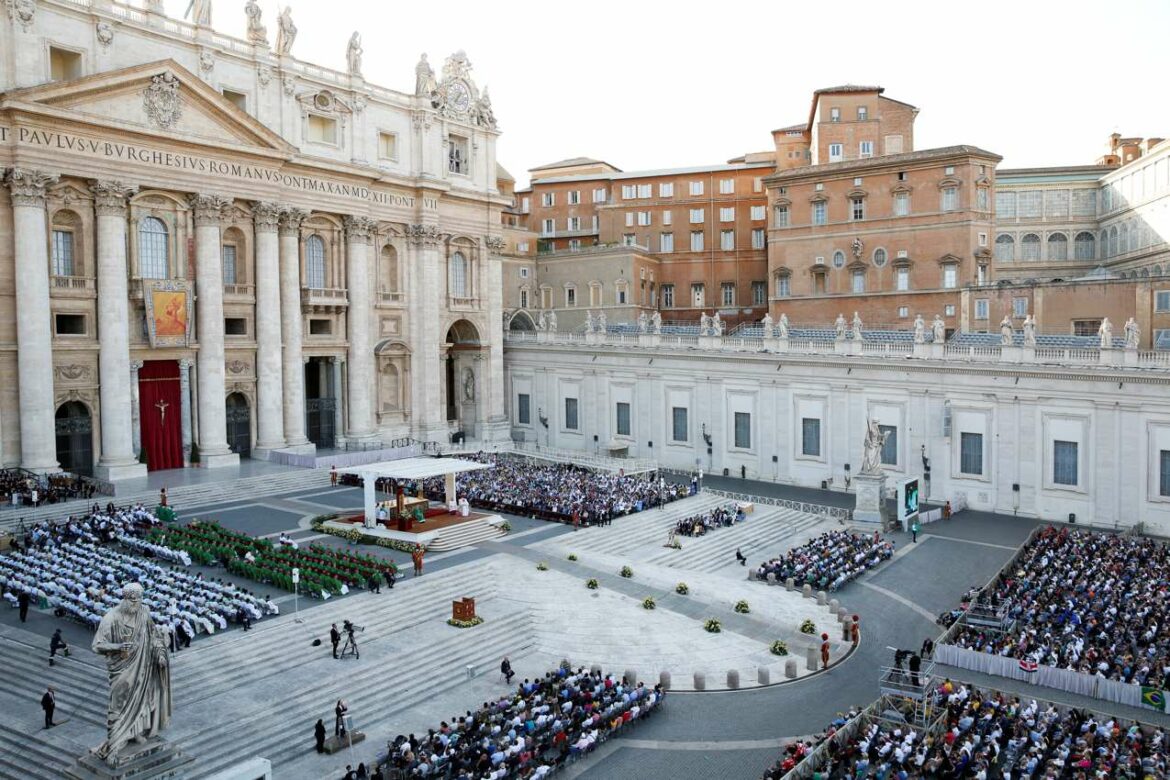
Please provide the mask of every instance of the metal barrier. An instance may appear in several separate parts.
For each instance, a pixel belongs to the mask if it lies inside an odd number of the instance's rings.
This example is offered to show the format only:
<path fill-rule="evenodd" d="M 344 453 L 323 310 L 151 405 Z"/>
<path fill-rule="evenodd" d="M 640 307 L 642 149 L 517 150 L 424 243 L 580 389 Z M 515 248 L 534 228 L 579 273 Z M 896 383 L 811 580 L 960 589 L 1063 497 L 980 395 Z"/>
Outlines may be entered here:
<path fill-rule="evenodd" d="M 569 463 L 587 468 L 605 470 L 614 472 L 623 471 L 626 475 L 658 471 L 658 465 L 656 461 L 648 459 L 610 457 L 573 450 L 552 448 L 535 443 L 515 442 L 512 449 L 515 454 L 548 461 Z"/>
<path fill-rule="evenodd" d="M 702 492 L 738 501 L 775 506 L 791 509 L 805 513 L 823 516 L 830 519 L 834 519 L 844 524 L 852 520 L 853 510 L 845 508 L 823 505 L 810 502 L 736 492 L 703 487 Z"/>

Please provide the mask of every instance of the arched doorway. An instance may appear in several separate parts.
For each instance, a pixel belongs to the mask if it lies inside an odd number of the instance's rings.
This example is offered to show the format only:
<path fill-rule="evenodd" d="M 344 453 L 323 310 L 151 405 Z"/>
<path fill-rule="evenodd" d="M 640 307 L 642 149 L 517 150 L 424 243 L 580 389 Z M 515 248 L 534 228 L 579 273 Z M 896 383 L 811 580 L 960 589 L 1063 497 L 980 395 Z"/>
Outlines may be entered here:
<path fill-rule="evenodd" d="M 310 357 L 304 367 L 306 398 L 306 434 L 310 441 L 320 449 L 333 449 L 336 445 L 337 400 L 339 393 L 339 382 L 334 370 L 335 366 L 334 358 L 322 357 Z"/>
<path fill-rule="evenodd" d="M 89 409 L 82 403 L 75 400 L 63 404 L 57 409 L 55 419 L 57 461 L 63 470 L 84 476 L 92 476 L 93 466 L 93 423 Z"/>
<path fill-rule="evenodd" d="M 242 393 L 234 392 L 227 396 L 225 403 L 227 433 L 227 441 L 231 451 L 237 453 L 241 458 L 250 457 L 251 445 L 251 426 L 250 409 L 247 399 Z"/>
<path fill-rule="evenodd" d="M 473 323 L 462 319 L 456 321 L 450 326 L 446 336 L 444 363 L 444 396 L 447 421 L 468 437 L 476 436 L 477 407 L 482 367 L 478 361 L 481 345 L 478 329 Z"/>
<path fill-rule="evenodd" d="M 535 324 L 532 319 L 530 314 L 523 310 L 519 310 L 512 315 L 508 324 L 508 329 L 512 331 L 531 332 L 535 331 Z"/>

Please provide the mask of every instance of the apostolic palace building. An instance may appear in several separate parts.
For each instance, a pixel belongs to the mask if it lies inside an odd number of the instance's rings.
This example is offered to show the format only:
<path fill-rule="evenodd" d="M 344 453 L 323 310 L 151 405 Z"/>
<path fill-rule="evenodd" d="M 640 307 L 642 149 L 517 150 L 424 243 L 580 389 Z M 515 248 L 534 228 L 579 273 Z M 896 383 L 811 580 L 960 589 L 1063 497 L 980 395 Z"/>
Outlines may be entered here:
<path fill-rule="evenodd" d="M 41 471 L 58 468 L 115 479 L 195 461 L 211 468 L 271 450 L 372 446 L 398 438 L 445 439 L 453 429 L 484 440 L 509 435 L 503 412 L 500 275 L 500 211 L 507 201 L 497 192 L 496 125 L 487 91 L 476 87 L 467 56 L 460 50 L 432 68 L 423 54 L 409 91 L 387 89 L 364 80 L 358 35 L 347 49 L 347 73 L 308 64 L 294 57 L 296 29 L 290 13 L 262 21 L 257 4 L 247 3 L 248 40 L 227 37 L 211 29 L 209 2 L 195 24 L 165 16 L 160 1 L 131 5 L 111 0 L 8 0 L 0 28 L 0 372 L 0 463 Z"/>

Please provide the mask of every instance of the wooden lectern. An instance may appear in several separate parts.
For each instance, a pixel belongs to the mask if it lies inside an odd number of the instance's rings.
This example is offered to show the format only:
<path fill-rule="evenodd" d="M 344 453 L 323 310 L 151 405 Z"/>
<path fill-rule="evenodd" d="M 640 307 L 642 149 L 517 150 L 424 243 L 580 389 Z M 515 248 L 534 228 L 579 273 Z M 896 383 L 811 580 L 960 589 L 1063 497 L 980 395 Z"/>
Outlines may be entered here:
<path fill-rule="evenodd" d="M 454 620 L 461 621 L 468 621 L 472 620 L 476 617 L 475 602 L 475 598 L 465 598 L 458 600 L 452 602 L 452 616 Z"/>

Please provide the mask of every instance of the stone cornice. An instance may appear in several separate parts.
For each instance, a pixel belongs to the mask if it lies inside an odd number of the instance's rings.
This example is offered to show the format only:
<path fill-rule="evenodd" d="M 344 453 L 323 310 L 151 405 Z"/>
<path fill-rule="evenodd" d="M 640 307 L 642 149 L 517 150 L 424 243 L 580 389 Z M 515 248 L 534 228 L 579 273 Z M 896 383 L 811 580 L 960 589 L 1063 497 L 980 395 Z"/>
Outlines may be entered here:
<path fill-rule="evenodd" d="M 90 190 L 94 197 L 95 211 L 98 216 L 124 216 L 127 208 L 127 199 L 138 192 L 138 187 L 134 185 L 128 185 L 116 180 L 92 180 L 90 184 Z"/>
<path fill-rule="evenodd" d="M 22 206 L 43 207 L 47 188 L 59 180 L 58 175 L 30 169 L 14 168 L 9 171 L 6 179 L 11 195 L 14 206 Z"/>
<path fill-rule="evenodd" d="M 253 204 L 253 220 L 256 232 L 275 232 L 278 228 L 283 207 L 278 203 L 266 201 L 258 201 Z"/>
<path fill-rule="evenodd" d="M 195 226 L 219 226 L 223 219 L 225 209 L 231 204 L 231 200 L 218 195 L 210 194 L 194 194 L 189 197 L 189 202 L 194 215 Z"/>

